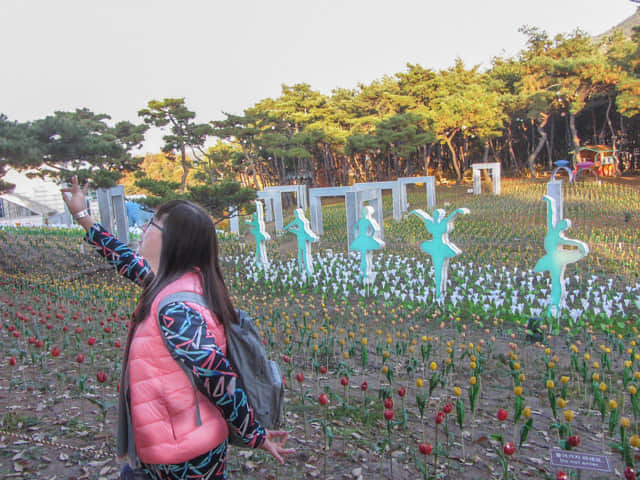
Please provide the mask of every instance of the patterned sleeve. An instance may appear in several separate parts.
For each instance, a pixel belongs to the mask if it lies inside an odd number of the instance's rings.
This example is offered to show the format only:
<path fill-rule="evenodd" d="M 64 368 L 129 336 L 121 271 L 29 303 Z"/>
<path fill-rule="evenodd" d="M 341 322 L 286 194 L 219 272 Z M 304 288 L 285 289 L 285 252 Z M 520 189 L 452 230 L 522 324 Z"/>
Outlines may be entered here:
<path fill-rule="evenodd" d="M 154 275 L 145 259 L 123 242 L 119 240 L 105 229 L 101 224 L 95 223 L 87 232 L 85 236 L 85 241 L 94 246 L 100 255 L 102 255 L 109 263 L 115 267 L 118 273 L 141 286 Z"/>
<path fill-rule="evenodd" d="M 205 395 L 219 408 L 229 424 L 248 447 L 259 448 L 265 441 L 265 430 L 254 418 L 253 409 L 249 406 L 245 392 L 236 383 L 237 375 L 232 369 L 228 361 L 215 342 L 214 336 L 208 329 L 199 312 L 190 308 L 180 301 L 166 305 L 159 313 L 161 329 L 170 347 L 193 373 L 196 386 Z"/>

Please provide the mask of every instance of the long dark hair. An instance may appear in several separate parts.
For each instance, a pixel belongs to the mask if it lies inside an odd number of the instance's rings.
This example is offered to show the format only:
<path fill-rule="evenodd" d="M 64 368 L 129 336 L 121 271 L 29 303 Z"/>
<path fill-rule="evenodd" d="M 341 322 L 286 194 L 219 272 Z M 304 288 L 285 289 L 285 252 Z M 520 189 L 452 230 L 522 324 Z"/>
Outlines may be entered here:
<path fill-rule="evenodd" d="M 201 276 L 203 295 L 212 311 L 226 328 L 232 323 L 237 322 L 237 316 L 222 276 L 218 258 L 218 243 L 214 224 L 211 218 L 203 208 L 184 200 L 172 200 L 159 207 L 155 214 L 155 218 L 163 220 L 161 249 L 158 270 L 145 286 L 133 316 L 126 349 L 125 360 L 128 356 L 129 346 L 136 326 L 142 322 L 150 312 L 152 303 L 159 292 L 166 286 L 188 272 L 195 271 Z"/>

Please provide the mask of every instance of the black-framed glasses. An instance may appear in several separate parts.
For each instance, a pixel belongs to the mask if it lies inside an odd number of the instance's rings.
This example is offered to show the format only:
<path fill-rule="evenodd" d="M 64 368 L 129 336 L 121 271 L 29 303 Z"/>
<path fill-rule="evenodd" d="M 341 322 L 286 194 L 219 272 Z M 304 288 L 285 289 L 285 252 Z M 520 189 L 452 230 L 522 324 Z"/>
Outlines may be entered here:
<path fill-rule="evenodd" d="M 144 226 L 144 230 L 146 230 L 149 226 L 153 226 L 162 232 L 163 231 L 163 227 L 157 224 L 151 218 Z"/>

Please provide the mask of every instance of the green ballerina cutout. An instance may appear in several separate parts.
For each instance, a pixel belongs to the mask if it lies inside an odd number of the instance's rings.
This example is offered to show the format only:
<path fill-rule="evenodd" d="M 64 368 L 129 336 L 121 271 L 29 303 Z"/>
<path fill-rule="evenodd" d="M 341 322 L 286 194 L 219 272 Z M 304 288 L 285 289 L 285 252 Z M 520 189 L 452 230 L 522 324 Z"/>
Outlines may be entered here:
<path fill-rule="evenodd" d="M 268 260 L 264 243 L 272 238 L 266 230 L 264 219 L 263 203 L 261 201 L 255 200 L 256 207 L 256 211 L 253 213 L 251 221 L 245 221 L 250 227 L 250 232 L 253 236 L 256 242 L 255 257 L 255 264 L 258 268 L 263 269 L 269 265 L 269 260 Z"/>
<path fill-rule="evenodd" d="M 554 226 L 554 219 L 556 215 L 557 204 L 555 199 L 545 194 L 544 199 L 547 203 L 547 221 L 548 231 L 544 240 L 544 248 L 547 253 L 535 264 L 534 272 L 550 271 L 552 285 L 551 292 L 551 300 L 548 311 L 548 316 L 558 316 L 566 295 L 564 277 L 564 273 L 567 265 L 579 261 L 589 253 L 589 246 L 582 241 L 566 238 L 563 233 L 571 227 L 571 219 L 561 219 Z M 564 247 L 571 247 L 570 250 Z"/>
<path fill-rule="evenodd" d="M 298 271 L 304 276 L 313 274 L 313 264 L 311 252 L 311 243 L 319 241 L 319 237 L 312 231 L 308 220 L 305 216 L 304 212 L 301 208 L 297 208 L 294 212 L 295 217 L 294 220 L 284 227 L 283 231 L 289 231 L 295 234 L 297 238 L 298 250 Z"/>
<path fill-rule="evenodd" d="M 354 228 L 354 234 L 356 237 L 348 249 L 360 252 L 360 269 L 359 280 L 365 284 L 372 284 L 377 273 L 371 271 L 372 255 L 372 251 L 381 249 L 385 246 L 385 242 L 380 238 L 380 226 L 373 217 L 374 209 L 371 205 L 366 205 L 362 208 L 361 217 Z"/>
<path fill-rule="evenodd" d="M 421 245 L 422 250 L 427 254 L 431 256 L 435 272 L 435 297 L 438 302 L 442 301 L 445 296 L 449 264 L 450 259 L 462 253 L 460 249 L 450 241 L 448 236 L 454 229 L 453 220 L 459 214 L 470 214 L 469 208 L 458 208 L 447 217 L 445 218 L 446 212 L 442 209 L 435 209 L 433 218 L 421 209 L 412 210 L 409 214 L 414 214 L 421 218 L 425 225 L 426 230 L 433 236 L 432 240 L 425 241 Z"/>

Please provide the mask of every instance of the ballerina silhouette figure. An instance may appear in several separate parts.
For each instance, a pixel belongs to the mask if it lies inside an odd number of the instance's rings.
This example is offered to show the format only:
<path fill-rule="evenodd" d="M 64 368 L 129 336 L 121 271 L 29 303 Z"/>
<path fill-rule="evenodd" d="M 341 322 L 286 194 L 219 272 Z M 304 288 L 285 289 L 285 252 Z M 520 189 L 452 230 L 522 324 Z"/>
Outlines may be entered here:
<path fill-rule="evenodd" d="M 266 268 L 269 264 L 264 243 L 271 239 L 264 222 L 264 214 L 263 205 L 261 201 L 256 200 L 256 210 L 252 215 L 252 221 L 245 221 L 250 227 L 250 232 L 254 237 L 256 243 L 255 256 L 255 263 L 258 268 Z"/>
<path fill-rule="evenodd" d="M 354 233 L 356 237 L 348 249 L 360 252 L 360 270 L 359 279 L 362 283 L 369 284 L 373 283 L 376 273 L 371 271 L 372 251 L 381 249 L 385 246 L 385 242 L 380 239 L 380 226 L 373 217 L 374 209 L 371 205 L 365 205 L 361 211 L 361 217 L 354 228 Z"/>
<path fill-rule="evenodd" d="M 566 238 L 563 232 L 571 228 L 571 219 L 561 219 L 554 226 L 554 219 L 556 215 L 557 203 L 553 197 L 545 195 L 544 199 L 547 203 L 547 223 L 548 231 L 544 240 L 545 255 L 539 259 L 534 268 L 534 272 L 550 271 L 552 284 L 551 293 L 551 300 L 548 311 L 548 316 L 553 316 L 554 308 L 556 316 L 559 315 L 560 309 L 566 295 L 564 277 L 564 273 L 567 265 L 578 261 L 586 256 L 590 252 L 587 244 L 578 240 Z M 564 247 L 572 247 L 570 250 Z"/>
<path fill-rule="evenodd" d="M 413 210 L 408 214 L 414 214 L 421 218 L 425 225 L 426 230 L 433 236 L 433 239 L 426 241 L 421 244 L 421 248 L 424 252 L 432 257 L 435 273 L 435 287 L 436 300 L 440 301 L 444 299 L 448 274 L 449 260 L 461 253 L 460 249 L 450 241 L 448 236 L 454 229 L 453 220 L 459 214 L 470 214 L 469 208 L 458 208 L 445 218 L 446 212 L 442 209 L 435 209 L 433 218 L 424 211 L 420 209 Z"/>
<path fill-rule="evenodd" d="M 319 241 L 319 237 L 312 231 L 308 220 L 305 216 L 304 212 L 301 208 L 297 208 L 294 212 L 294 220 L 284 227 L 282 231 L 289 231 L 295 234 L 297 238 L 298 250 L 298 271 L 304 275 L 311 275 L 313 272 L 313 265 L 311 253 L 311 243 Z"/>

